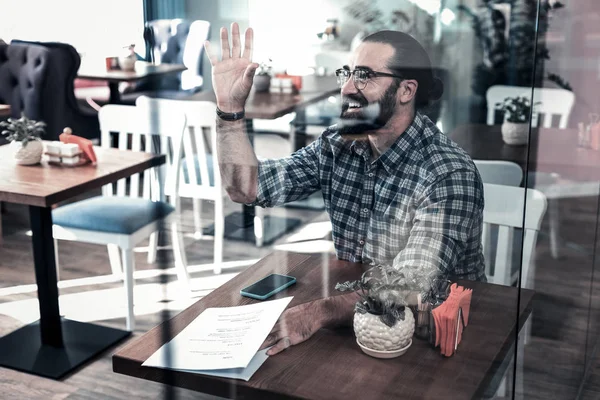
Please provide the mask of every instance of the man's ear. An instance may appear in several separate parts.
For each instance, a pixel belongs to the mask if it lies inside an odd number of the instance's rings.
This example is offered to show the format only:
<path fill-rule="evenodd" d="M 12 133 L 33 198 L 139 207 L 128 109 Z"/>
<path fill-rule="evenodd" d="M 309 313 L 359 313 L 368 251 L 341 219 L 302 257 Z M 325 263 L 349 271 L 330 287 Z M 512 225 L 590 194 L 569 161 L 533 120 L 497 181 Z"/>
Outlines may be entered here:
<path fill-rule="evenodd" d="M 402 104 L 406 104 L 412 101 L 416 97 L 416 93 L 418 88 L 418 82 L 415 80 L 405 80 L 401 82 L 400 87 L 398 91 L 399 100 Z"/>

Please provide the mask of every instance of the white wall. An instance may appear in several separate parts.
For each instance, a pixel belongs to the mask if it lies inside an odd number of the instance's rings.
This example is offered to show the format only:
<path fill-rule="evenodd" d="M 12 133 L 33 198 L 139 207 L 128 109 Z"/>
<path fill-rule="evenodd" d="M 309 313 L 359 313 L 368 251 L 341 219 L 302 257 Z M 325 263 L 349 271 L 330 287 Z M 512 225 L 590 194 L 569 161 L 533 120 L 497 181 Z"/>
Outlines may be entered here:
<path fill-rule="evenodd" d="M 7 41 L 17 39 L 33 41 L 57 41 L 72 44 L 79 52 L 101 57 L 118 55 L 124 46 L 135 43 L 137 52 L 144 55 L 143 27 L 143 0 L 0 0 L 0 37 Z"/>

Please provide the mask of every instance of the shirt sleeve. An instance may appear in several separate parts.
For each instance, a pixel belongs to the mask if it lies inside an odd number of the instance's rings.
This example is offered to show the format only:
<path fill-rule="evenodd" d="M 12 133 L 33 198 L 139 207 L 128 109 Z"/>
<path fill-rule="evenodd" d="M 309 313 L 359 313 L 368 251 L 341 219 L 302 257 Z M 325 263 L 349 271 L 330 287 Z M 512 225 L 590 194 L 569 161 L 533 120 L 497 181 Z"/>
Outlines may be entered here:
<path fill-rule="evenodd" d="M 319 172 L 319 158 L 323 139 L 319 138 L 309 145 L 295 152 L 291 156 L 278 159 L 269 159 L 259 160 L 258 169 L 258 188 L 256 201 L 251 204 L 263 207 L 275 207 L 290 202 L 303 199 L 320 189 Z"/>
<path fill-rule="evenodd" d="M 415 212 L 413 225 L 406 247 L 394 258 L 394 266 L 403 270 L 408 283 L 423 293 L 429 290 L 432 280 L 440 276 L 447 278 L 456 278 L 485 281 L 484 265 L 481 250 L 481 240 L 484 202 L 483 197 L 483 186 L 477 172 L 461 170 L 453 172 L 441 179 L 428 189 L 419 203 Z"/>

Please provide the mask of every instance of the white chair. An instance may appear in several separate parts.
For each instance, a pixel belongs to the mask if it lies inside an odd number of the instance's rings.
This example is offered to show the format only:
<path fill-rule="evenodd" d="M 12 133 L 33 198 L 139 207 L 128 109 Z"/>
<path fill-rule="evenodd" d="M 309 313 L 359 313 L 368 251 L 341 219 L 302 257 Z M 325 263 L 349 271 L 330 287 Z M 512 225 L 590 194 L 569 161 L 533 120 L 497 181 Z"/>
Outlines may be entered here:
<path fill-rule="evenodd" d="M 520 186 L 523 176 L 523 172 L 520 166 L 515 163 L 506 161 L 486 160 L 473 160 L 476 166 L 484 184 L 490 184 L 512 186 L 516 187 Z M 492 228 L 491 224 L 487 224 L 483 227 L 486 238 L 486 243 L 484 243 L 484 255 L 487 271 L 491 271 L 493 253 L 490 245 L 490 241 L 494 241 L 497 228 Z"/>
<path fill-rule="evenodd" d="M 102 107 L 99 113 L 102 147 L 111 147 L 111 132 L 118 133 L 118 148 L 126 151 L 130 142 L 132 151 L 159 152 L 165 154 L 167 159 L 166 165 L 144 171 L 142 181 L 139 174 L 132 175 L 128 186 L 125 178 L 117 182 L 115 192 L 112 183 L 103 187 L 103 195 L 64 206 L 53 211 L 54 228 L 54 239 L 68 240 L 107 245 L 113 273 L 121 275 L 124 269 L 127 306 L 127 329 L 131 331 L 135 329 L 134 301 L 133 297 L 134 247 L 146 238 L 150 237 L 150 242 L 156 241 L 158 231 L 163 225 L 164 219 L 176 209 L 179 178 L 182 150 L 182 139 L 186 121 L 185 115 L 181 111 L 169 110 L 154 110 L 150 112 L 133 106 L 109 105 Z M 181 234 L 176 223 L 171 223 L 175 264 L 178 277 L 189 288 L 189 278 L 186 267 L 186 261 Z M 164 200 L 164 190 L 175 194 L 167 204 Z M 121 249 L 123 269 L 119 255 Z"/>
<path fill-rule="evenodd" d="M 573 92 L 563 89 L 549 88 L 535 88 L 533 94 L 533 107 L 532 126 L 537 127 L 539 119 L 539 114 L 544 114 L 544 122 L 543 126 L 548 128 L 552 126 L 552 116 L 555 115 L 559 116 L 559 128 L 566 129 L 570 113 L 575 101 L 575 97 Z M 495 117 L 496 113 L 495 104 L 503 102 L 505 98 L 509 97 L 524 96 L 531 99 L 532 88 L 528 87 L 496 85 L 489 88 L 486 94 L 487 106 L 487 124 L 492 126 L 495 122 Z"/>
<path fill-rule="evenodd" d="M 553 258 L 559 258 L 559 227 L 560 227 L 558 206 L 557 199 L 581 196 L 592 196 L 598 193 L 598 182 L 588 183 L 590 182 L 559 182 L 561 178 L 558 174 L 536 173 L 531 175 L 536 180 L 535 188 L 545 193 L 549 201 L 548 209 L 550 222 L 550 247 Z M 532 126 L 537 128 L 539 121 L 539 115 L 543 114 L 543 127 L 548 128 L 552 127 L 553 116 L 559 116 L 558 128 L 563 129 L 567 128 L 570 113 L 575 101 L 574 93 L 563 89 L 545 88 L 535 88 L 533 94 L 533 101 Z M 532 89 L 528 87 L 522 87 L 497 85 L 489 88 L 486 94 L 487 102 L 487 124 L 492 126 L 495 122 L 495 104 L 503 101 L 506 97 L 525 96 L 531 98 Z"/>
<path fill-rule="evenodd" d="M 511 186 L 520 186 L 523 176 L 522 168 L 514 162 L 494 160 L 473 160 L 481 176 L 483 183 Z"/>
<path fill-rule="evenodd" d="M 497 284 L 510 285 L 515 281 L 516 277 L 511 275 L 512 267 L 513 238 L 515 228 L 524 229 L 522 268 L 522 287 L 527 287 L 531 285 L 530 277 L 535 273 L 532 271 L 533 257 L 537 237 L 547 206 L 546 196 L 539 190 L 508 186 L 489 184 L 484 184 L 484 196 L 485 204 L 483 216 L 484 226 L 482 241 L 484 248 L 490 245 L 485 228 L 492 225 L 498 226 L 498 237 L 496 248 L 495 270 L 492 275 L 490 270 L 485 272 L 490 281 Z M 525 203 L 525 193 L 528 197 Z"/>
<path fill-rule="evenodd" d="M 214 201 L 214 273 L 220 273 L 223 259 L 224 224 L 224 198 L 228 197 L 222 187 L 218 161 L 216 154 L 216 132 L 215 103 L 210 102 L 158 99 L 141 96 L 136 100 L 136 106 L 152 110 L 159 110 L 171 112 L 179 110 L 185 113 L 187 118 L 187 125 L 183 141 L 184 158 L 182 162 L 182 175 L 179 187 L 179 197 L 191 198 L 193 202 L 193 209 L 196 238 L 202 238 L 202 200 Z M 207 146 L 205 132 L 208 136 L 209 147 Z"/>
<path fill-rule="evenodd" d="M 514 229 L 519 228 L 524 229 L 521 283 L 521 288 L 533 288 L 533 278 L 535 274 L 535 249 L 537 237 L 546 209 L 547 203 L 545 195 L 539 190 L 484 183 L 484 197 L 485 203 L 483 219 L 484 225 L 482 240 L 484 251 L 489 253 L 489 239 L 486 235 L 489 226 L 494 225 L 498 227 L 499 231 L 496 249 L 495 269 L 492 275 L 487 268 L 489 264 L 486 259 L 486 273 L 489 281 L 496 284 L 511 285 L 518 279 L 518 270 L 516 276 L 512 274 L 512 258 Z M 523 328 L 523 334 L 519 335 L 518 349 L 519 353 L 518 359 L 520 363 L 519 368 L 522 376 L 524 346 L 529 341 L 531 321 L 530 315 Z M 496 395 L 503 398 L 506 393 L 506 375 L 502 380 Z M 527 198 L 525 203 L 525 194 Z"/>

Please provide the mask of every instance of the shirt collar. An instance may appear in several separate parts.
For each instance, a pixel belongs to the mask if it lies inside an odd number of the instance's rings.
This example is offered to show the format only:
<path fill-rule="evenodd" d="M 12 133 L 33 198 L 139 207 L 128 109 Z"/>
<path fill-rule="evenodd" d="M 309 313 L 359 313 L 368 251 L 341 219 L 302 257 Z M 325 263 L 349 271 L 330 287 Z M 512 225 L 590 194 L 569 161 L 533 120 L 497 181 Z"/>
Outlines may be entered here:
<path fill-rule="evenodd" d="M 388 174 L 394 172 L 398 164 L 409 151 L 413 151 L 420 137 L 422 137 L 424 129 L 424 122 L 421 114 L 417 112 L 412 122 L 409 126 L 399 137 L 390 148 L 374 162 L 380 162 Z M 351 151 L 362 157 L 368 162 L 371 154 L 371 150 L 367 140 L 363 140 L 345 141 L 337 132 L 337 128 L 334 124 L 325 131 L 328 137 L 333 150 L 336 155 L 343 151 Z"/>

